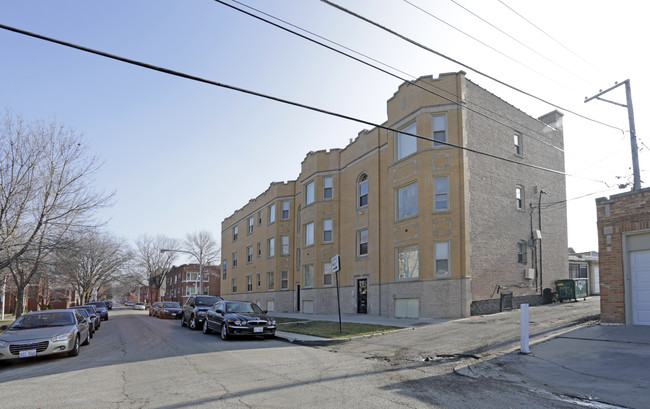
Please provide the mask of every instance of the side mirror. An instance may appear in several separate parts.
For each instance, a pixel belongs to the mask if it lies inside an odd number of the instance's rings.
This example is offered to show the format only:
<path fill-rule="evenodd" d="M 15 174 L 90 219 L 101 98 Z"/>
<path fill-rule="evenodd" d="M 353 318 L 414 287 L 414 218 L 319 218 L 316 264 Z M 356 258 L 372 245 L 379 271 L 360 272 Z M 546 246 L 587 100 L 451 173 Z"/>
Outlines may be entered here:
<path fill-rule="evenodd" d="M 268 312 L 268 310 L 263 310 L 264 311 L 262 311 L 264 315 L 265 313 L 265 316 Z"/>
<path fill-rule="evenodd" d="M 4 331 L 9 327 L 6 325 L 2 325 L 1 327 L 0 325 L 0 330 Z"/>
<path fill-rule="evenodd" d="M 225 313 L 222 311 L 224 310 L 219 309 L 218 310 L 217 308 L 216 313 L 221 314 Z"/>

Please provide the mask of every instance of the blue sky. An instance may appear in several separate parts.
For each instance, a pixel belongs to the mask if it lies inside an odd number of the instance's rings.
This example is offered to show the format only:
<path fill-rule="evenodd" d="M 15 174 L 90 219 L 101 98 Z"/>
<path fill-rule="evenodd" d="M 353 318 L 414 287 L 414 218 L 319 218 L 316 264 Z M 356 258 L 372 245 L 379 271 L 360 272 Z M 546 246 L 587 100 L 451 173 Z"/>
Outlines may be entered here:
<path fill-rule="evenodd" d="M 166 75 L 0 29 L 0 108 L 8 108 L 28 119 L 55 119 L 83 134 L 93 151 L 104 163 L 96 181 L 97 189 L 116 192 L 115 206 L 100 212 L 114 234 L 132 240 L 143 234 L 161 234 L 182 239 L 190 231 L 207 228 L 220 238 L 221 221 L 267 188 L 271 182 L 296 179 L 307 151 L 343 147 L 366 126 L 237 92 Z M 26 0 L 0 3 L 0 24 L 17 28 L 216 81 L 380 123 L 386 119 L 386 103 L 402 81 L 240 13 L 214 1 L 182 1 L 152 0 L 103 2 Z M 568 1 L 462 0 L 411 1 L 389 0 L 343 0 L 335 2 L 459 61 L 570 110 L 628 130 L 626 109 L 598 101 L 583 103 L 584 98 L 627 78 L 631 80 L 643 180 L 648 176 L 648 53 L 642 44 L 650 37 L 643 1 Z M 468 69 L 424 51 L 317 0 L 243 1 L 242 2 L 362 53 L 415 77 L 466 70 L 467 77 L 530 115 L 540 116 L 556 108 L 516 93 Z M 569 225 L 569 244 L 578 251 L 597 250 L 595 198 L 623 192 L 614 186 L 631 175 L 629 135 L 564 113 Z M 485 44 L 472 39 L 412 6 L 419 6 Z M 459 6 L 467 8 L 526 45 L 512 40 Z M 554 38 L 546 36 L 504 6 L 504 2 Z M 624 102 L 622 88 L 606 97 Z M 410 80 L 408 75 L 386 68 Z"/>

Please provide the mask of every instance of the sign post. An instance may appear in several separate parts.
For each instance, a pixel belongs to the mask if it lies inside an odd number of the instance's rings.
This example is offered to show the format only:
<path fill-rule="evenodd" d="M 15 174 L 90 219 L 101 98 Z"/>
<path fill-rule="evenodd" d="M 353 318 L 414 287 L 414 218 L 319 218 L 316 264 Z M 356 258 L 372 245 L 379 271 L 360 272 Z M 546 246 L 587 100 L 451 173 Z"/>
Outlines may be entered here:
<path fill-rule="evenodd" d="M 338 307 L 339 325 L 340 333 L 342 333 L 342 323 L 341 316 L 340 301 L 339 278 L 338 272 L 340 269 L 340 257 L 338 254 L 331 258 L 332 271 L 336 274 L 336 279 L 337 299 Z"/>

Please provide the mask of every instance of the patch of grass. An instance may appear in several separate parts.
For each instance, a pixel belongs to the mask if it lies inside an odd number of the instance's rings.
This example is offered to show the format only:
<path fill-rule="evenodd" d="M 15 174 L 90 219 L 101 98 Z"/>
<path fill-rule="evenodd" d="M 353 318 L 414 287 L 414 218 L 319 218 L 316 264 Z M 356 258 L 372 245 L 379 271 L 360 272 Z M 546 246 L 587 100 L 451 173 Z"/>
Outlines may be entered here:
<path fill-rule="evenodd" d="M 278 324 L 288 323 L 301 322 L 305 322 L 310 321 L 305 319 L 300 318 L 280 317 L 274 317 L 274 318 Z"/>
<path fill-rule="evenodd" d="M 331 339 L 353 337 L 363 335 L 368 335 L 401 329 L 400 327 L 396 327 L 371 324 L 349 323 L 342 323 L 342 332 L 340 332 L 339 323 L 332 321 L 310 321 L 304 322 L 295 322 L 283 323 L 279 322 L 278 330 L 283 331 Z"/>
<path fill-rule="evenodd" d="M 15 320 L 13 316 L 11 315 L 5 315 L 5 320 L 0 320 L 0 326 L 7 325 L 7 326 L 11 324 Z M 2 330 L 0 330 L 0 333 L 5 332 Z"/>

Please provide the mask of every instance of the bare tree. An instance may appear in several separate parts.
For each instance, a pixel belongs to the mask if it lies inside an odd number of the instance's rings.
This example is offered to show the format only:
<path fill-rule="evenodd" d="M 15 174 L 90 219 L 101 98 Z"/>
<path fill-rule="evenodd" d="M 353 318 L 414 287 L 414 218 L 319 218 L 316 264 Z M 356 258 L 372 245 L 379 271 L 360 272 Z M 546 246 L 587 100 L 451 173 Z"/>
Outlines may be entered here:
<path fill-rule="evenodd" d="M 204 230 L 200 230 L 186 234 L 186 238 L 183 243 L 184 251 L 193 255 L 197 260 L 200 266 L 206 266 L 220 263 L 221 249 L 218 241 L 214 237 L 211 232 Z M 203 292 L 203 271 L 200 271 L 200 291 Z"/>
<path fill-rule="evenodd" d="M 133 256 L 130 247 L 124 240 L 118 239 L 109 234 L 94 230 L 68 241 L 68 247 L 57 249 L 56 256 L 55 271 L 59 276 L 64 278 L 75 290 L 81 302 L 83 303 L 91 300 L 93 292 L 100 291 L 103 286 L 117 279 Z"/>
<path fill-rule="evenodd" d="M 27 122 L 7 111 L 0 121 L 0 270 L 13 264 L 15 272 L 19 266 L 24 273 L 21 277 L 14 276 L 17 292 L 21 293 L 34 275 L 28 272 L 37 270 L 45 249 L 53 249 L 60 238 L 77 229 L 98 225 L 93 219 L 96 210 L 109 205 L 112 195 L 96 192 L 91 186 L 92 178 L 99 169 L 99 163 L 96 158 L 88 155 L 88 149 L 78 134 L 54 121 L 47 123 L 41 121 Z"/>
<path fill-rule="evenodd" d="M 136 248 L 135 267 L 143 282 L 148 286 L 150 291 L 148 302 L 155 302 L 160 300 L 160 289 L 164 282 L 176 259 L 176 252 L 172 251 L 168 252 L 161 252 L 161 249 L 177 249 L 179 246 L 178 240 L 161 235 L 156 236 L 142 235 L 136 242 Z"/>

